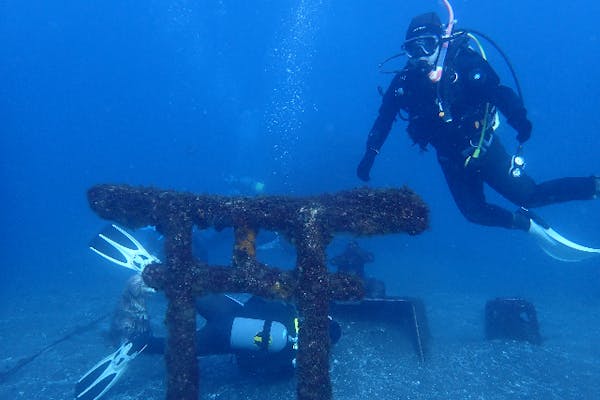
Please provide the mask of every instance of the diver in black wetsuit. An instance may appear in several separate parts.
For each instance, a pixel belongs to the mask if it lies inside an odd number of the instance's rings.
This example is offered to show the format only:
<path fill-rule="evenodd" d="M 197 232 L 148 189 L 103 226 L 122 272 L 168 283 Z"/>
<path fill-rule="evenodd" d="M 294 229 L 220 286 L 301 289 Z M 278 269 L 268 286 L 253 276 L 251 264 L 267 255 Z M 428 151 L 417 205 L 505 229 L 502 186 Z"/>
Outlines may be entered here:
<path fill-rule="evenodd" d="M 197 356 L 232 354 L 236 356 L 239 368 L 245 372 L 271 378 L 289 377 L 294 372 L 298 335 L 300 325 L 298 312 L 293 304 L 280 301 L 270 300 L 247 294 L 215 294 L 196 298 L 196 312 L 205 319 L 205 323 L 198 326 L 196 333 L 196 344 Z M 152 254 L 130 233 L 115 224 L 110 224 L 90 241 L 90 249 L 108 261 L 136 272 L 128 281 L 112 319 L 110 337 L 119 347 L 115 351 L 98 362 L 78 380 L 75 386 L 75 400 L 98 400 L 118 381 L 130 362 L 141 353 L 164 353 L 166 343 L 165 338 L 154 336 L 146 307 L 146 296 L 155 291 L 144 283 L 141 275 L 147 265 L 160 262 L 159 258 Z M 335 344 L 341 336 L 341 326 L 330 317 L 328 329 L 330 343 Z"/>
<path fill-rule="evenodd" d="M 224 354 L 234 354 L 239 368 L 248 374 L 268 376 L 272 378 L 290 376 L 294 370 L 297 350 L 298 324 L 298 312 L 292 304 L 281 301 L 268 300 L 260 297 L 247 294 L 214 294 L 201 297 L 196 300 L 196 310 L 207 322 L 197 330 L 197 356 Z M 165 338 L 152 336 L 151 332 L 144 332 L 144 336 L 137 339 L 148 345 L 146 352 L 155 353 L 163 353 L 165 348 Z M 341 335 L 341 326 L 330 317 L 329 331 L 332 344 L 336 343 Z"/>
<path fill-rule="evenodd" d="M 281 301 L 270 300 L 247 294 L 214 294 L 201 297 L 196 300 L 196 311 L 207 321 L 197 329 L 197 356 L 225 354 L 234 354 L 241 369 L 248 373 L 255 374 L 267 372 L 271 375 L 285 376 L 293 372 L 297 348 L 298 324 L 298 312 L 292 304 Z M 166 342 L 164 337 L 153 336 L 145 306 L 145 298 L 150 289 L 143 282 L 140 276 L 136 275 L 130 279 L 111 323 L 111 337 L 119 343 L 128 341 L 133 343 L 133 348 L 143 348 L 145 353 L 164 353 Z M 332 343 L 336 343 L 341 335 L 341 329 L 338 323 L 330 319 L 329 331 Z"/>
<path fill-rule="evenodd" d="M 374 261 L 374 257 L 373 253 L 362 248 L 356 240 L 351 240 L 346 246 L 343 252 L 337 255 L 330 260 L 331 264 L 337 267 L 338 272 L 357 276 L 363 281 L 365 292 L 365 297 L 370 298 L 385 298 L 385 283 L 375 278 L 366 276 L 365 271 L 365 264 L 370 263 Z"/>
<path fill-rule="evenodd" d="M 600 197 L 600 177 L 578 177 L 557 179 L 538 184 L 520 168 L 521 157 L 509 155 L 494 132 L 497 109 L 505 116 L 509 125 L 517 131 L 517 140 L 520 146 L 530 138 L 532 126 L 521 98 L 511 89 L 500 84 L 497 74 L 480 54 L 469 47 L 467 35 L 455 35 L 446 40 L 440 18 L 434 13 L 426 13 L 413 18 L 408 28 L 403 48 L 408 58 L 406 66 L 396 74 L 384 95 L 378 116 L 368 136 L 366 150 L 357 170 L 358 177 L 366 182 L 370 179 L 369 174 L 375 159 L 386 139 L 397 116 L 408 121 L 407 131 L 411 139 L 424 151 L 430 143 L 437 153 L 437 158 L 456 204 L 468 221 L 483 225 L 526 230 L 530 229 L 530 214 L 525 209 L 574 200 L 586 200 Z M 484 183 L 521 208 L 514 213 L 486 201 L 484 194 Z"/>
<path fill-rule="evenodd" d="M 207 321 L 196 330 L 197 356 L 228 354 L 235 355 L 238 367 L 246 373 L 271 379 L 287 378 L 293 375 L 296 357 L 299 323 L 297 310 L 292 304 L 279 301 L 273 301 L 246 294 L 215 294 L 201 297 L 196 300 L 196 311 Z M 141 352 L 159 354 L 164 353 L 167 339 L 153 335 L 145 305 L 146 295 L 153 291 L 143 283 L 140 275 L 136 275 L 129 280 L 111 323 L 111 338 L 120 345 L 117 350 L 99 362 L 78 381 L 75 388 L 75 400 L 98 400 L 117 382 L 131 360 L 135 359 Z M 341 326 L 329 317 L 329 334 L 332 345 L 336 343 L 341 336 Z"/>

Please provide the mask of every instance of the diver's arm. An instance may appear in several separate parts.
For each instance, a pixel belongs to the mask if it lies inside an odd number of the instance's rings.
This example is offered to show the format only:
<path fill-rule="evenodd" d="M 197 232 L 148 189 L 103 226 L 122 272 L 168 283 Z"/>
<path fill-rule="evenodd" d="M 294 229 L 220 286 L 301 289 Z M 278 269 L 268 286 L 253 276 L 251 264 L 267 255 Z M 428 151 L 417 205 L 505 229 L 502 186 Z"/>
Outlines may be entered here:
<path fill-rule="evenodd" d="M 394 78 L 383 96 L 382 103 L 379 109 L 379 113 L 368 135 L 365 153 L 357 169 L 357 175 L 361 180 L 366 181 L 370 180 L 369 173 L 375 159 L 388 136 L 396 116 L 400 108 L 401 102 L 398 100 L 397 91 L 401 89 L 402 79 L 401 74 L 397 74 Z"/>
<path fill-rule="evenodd" d="M 521 144 L 529 139 L 532 127 L 531 123 L 527 118 L 527 113 L 521 98 L 510 88 L 501 84 L 498 76 L 489 63 L 474 52 L 469 52 L 464 61 L 468 71 L 467 75 L 468 79 L 469 90 L 476 95 L 481 97 L 496 107 L 507 118 L 507 122 L 518 132 L 517 139 Z"/>
<path fill-rule="evenodd" d="M 483 97 L 493 105 L 507 118 L 507 122 L 518 132 L 517 139 L 521 144 L 530 138 L 532 126 L 531 123 L 527 118 L 527 113 L 521 98 L 510 88 L 504 85 L 500 84 L 500 79 L 488 62 L 474 53 L 470 53 L 470 57 L 466 57 L 470 65 L 468 77 L 471 90 L 480 91 Z"/>
<path fill-rule="evenodd" d="M 527 112 L 522 101 L 512 89 L 502 85 L 498 85 L 494 92 L 492 101 L 507 119 L 507 122 L 518 132 L 517 139 L 521 144 L 527 141 L 531 135 L 532 125 L 527 116 Z"/>
<path fill-rule="evenodd" d="M 469 50 L 460 61 L 464 69 L 467 73 L 467 86 L 470 93 L 474 96 L 488 102 L 497 107 L 506 118 L 509 124 L 518 132 L 517 139 L 520 143 L 527 141 L 531 135 L 531 123 L 527 118 L 527 112 L 520 97 L 512 89 L 507 86 L 500 84 L 500 79 L 490 64 L 479 55 L 473 51 Z"/>
<path fill-rule="evenodd" d="M 367 141 L 367 150 L 372 150 L 378 153 L 383 145 L 388 136 L 394 122 L 397 114 L 401 107 L 400 96 L 397 94 L 402 90 L 404 71 L 402 73 L 396 74 L 390 85 L 383 96 L 381 105 L 379 109 L 378 115 L 369 133 Z"/>

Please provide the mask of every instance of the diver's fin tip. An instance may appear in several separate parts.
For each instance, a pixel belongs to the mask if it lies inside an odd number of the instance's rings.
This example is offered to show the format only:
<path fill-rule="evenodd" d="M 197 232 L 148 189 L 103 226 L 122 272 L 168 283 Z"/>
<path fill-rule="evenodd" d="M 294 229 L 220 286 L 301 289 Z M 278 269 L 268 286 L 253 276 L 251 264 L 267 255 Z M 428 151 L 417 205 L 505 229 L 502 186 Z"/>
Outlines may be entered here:
<path fill-rule="evenodd" d="M 578 262 L 595 256 L 600 255 L 600 249 L 581 245 L 570 240 L 560 234 L 554 230 L 548 225 L 544 226 L 537 223 L 532 219 L 529 231 L 535 238 L 544 252 L 553 258 L 565 262 Z"/>

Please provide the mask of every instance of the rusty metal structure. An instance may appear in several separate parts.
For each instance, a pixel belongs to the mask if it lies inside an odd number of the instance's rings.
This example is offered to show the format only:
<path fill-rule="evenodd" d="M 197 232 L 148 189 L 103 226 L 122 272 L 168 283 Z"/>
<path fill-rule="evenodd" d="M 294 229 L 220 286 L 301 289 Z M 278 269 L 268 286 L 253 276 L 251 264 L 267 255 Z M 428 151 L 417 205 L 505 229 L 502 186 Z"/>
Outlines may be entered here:
<path fill-rule="evenodd" d="M 166 260 L 163 265 L 153 264 L 144 269 L 143 279 L 149 286 L 165 292 L 168 301 L 166 323 L 169 332 L 165 357 L 167 370 L 167 400 L 194 400 L 198 398 L 200 381 L 196 349 L 196 318 L 194 299 L 205 294 L 223 292 L 245 292 L 264 297 L 296 302 L 300 317 L 299 345 L 297 357 L 297 398 L 301 400 L 327 400 L 333 398 L 329 372 L 328 310 L 331 300 L 359 300 L 363 294 L 362 283 L 349 275 L 328 273 L 325 250 L 335 234 L 348 233 L 359 236 L 397 233 L 418 234 L 428 228 L 428 207 L 411 189 L 371 189 L 363 188 L 310 197 L 267 196 L 254 198 L 196 194 L 124 185 L 97 185 L 88 190 L 88 200 L 91 207 L 99 216 L 133 229 L 152 225 L 164 236 Z M 192 230 L 194 226 L 200 229 L 216 229 L 233 228 L 235 239 L 231 266 L 206 265 L 195 259 L 192 253 Z M 260 230 L 275 231 L 283 235 L 295 246 L 297 253 L 296 269 L 290 271 L 267 266 L 256 259 L 255 237 Z"/>

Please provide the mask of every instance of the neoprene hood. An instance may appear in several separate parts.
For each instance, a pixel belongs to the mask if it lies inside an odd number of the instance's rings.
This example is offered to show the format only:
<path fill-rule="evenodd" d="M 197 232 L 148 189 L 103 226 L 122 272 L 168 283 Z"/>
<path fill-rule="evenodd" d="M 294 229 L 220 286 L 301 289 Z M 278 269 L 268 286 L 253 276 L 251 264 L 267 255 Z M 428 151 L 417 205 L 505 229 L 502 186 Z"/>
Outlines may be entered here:
<path fill-rule="evenodd" d="M 405 39 L 408 40 L 419 36 L 434 35 L 441 37 L 443 33 L 443 27 L 440 19 L 438 15 L 433 12 L 429 12 L 414 17 L 411 21 L 407 30 Z"/>

